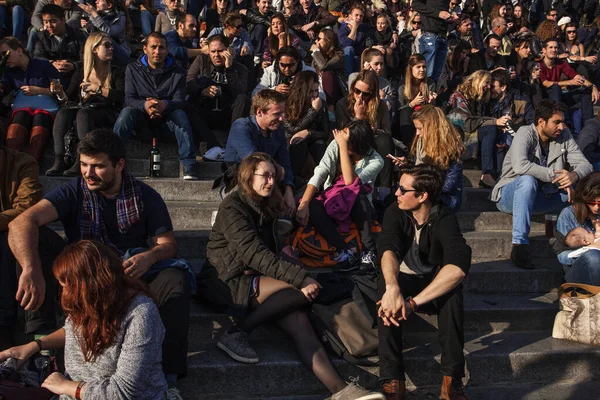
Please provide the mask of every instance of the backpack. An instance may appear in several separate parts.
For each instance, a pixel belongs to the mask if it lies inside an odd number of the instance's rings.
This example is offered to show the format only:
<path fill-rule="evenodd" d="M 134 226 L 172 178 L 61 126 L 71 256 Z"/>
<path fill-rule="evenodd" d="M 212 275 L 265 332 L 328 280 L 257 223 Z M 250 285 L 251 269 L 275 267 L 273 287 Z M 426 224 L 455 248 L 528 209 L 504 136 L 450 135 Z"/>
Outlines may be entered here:
<path fill-rule="evenodd" d="M 326 239 L 311 226 L 301 226 L 288 238 L 287 243 L 298 250 L 302 262 L 305 266 L 312 267 L 333 267 L 339 263 L 334 259 L 338 254 L 337 249 L 329 245 Z M 354 223 L 351 223 L 348 233 L 339 232 L 347 244 L 358 249 L 360 254 L 363 249 L 363 245 L 360 239 L 360 235 Z M 381 227 L 377 221 L 372 223 L 371 232 L 377 234 L 381 232 Z"/>

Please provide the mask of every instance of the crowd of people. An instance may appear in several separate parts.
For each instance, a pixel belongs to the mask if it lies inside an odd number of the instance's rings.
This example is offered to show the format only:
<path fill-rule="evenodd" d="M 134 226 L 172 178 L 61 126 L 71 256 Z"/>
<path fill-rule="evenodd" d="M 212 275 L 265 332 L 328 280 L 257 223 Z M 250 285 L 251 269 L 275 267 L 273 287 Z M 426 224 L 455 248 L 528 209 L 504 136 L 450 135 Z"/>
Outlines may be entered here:
<path fill-rule="evenodd" d="M 197 180 L 196 159 L 223 163 L 222 200 L 207 245 L 201 295 L 238 318 L 219 338 L 217 346 L 238 362 L 253 363 L 260 361 L 247 336 L 260 325 L 273 321 L 292 338 L 300 359 L 337 399 L 403 399 L 405 393 L 401 322 L 418 309 L 436 313 L 440 320 L 442 399 L 464 400 L 464 343 L 462 282 L 470 269 L 471 251 L 461 233 L 456 215 L 463 203 L 463 166 L 481 168 L 479 187 L 491 190 L 490 198 L 501 212 L 512 214 L 512 261 L 518 268 L 534 268 L 528 243 L 532 214 L 558 214 L 555 249 L 568 281 L 600 286 L 600 253 L 589 249 L 600 248 L 600 163 L 600 114 L 595 119 L 593 106 L 599 101 L 600 7 L 597 2 L 472 0 L 376 0 L 360 2 L 345 0 L 169 0 L 23 1 L 0 2 L 0 85 L 3 144 L 0 150 L 0 346 L 0 361 L 12 356 L 23 362 L 39 350 L 65 348 L 66 375 L 52 374 L 43 385 L 52 392 L 74 398 L 181 398 L 176 381 L 186 374 L 190 297 L 198 284 L 188 260 L 177 258 L 177 245 L 167 207 L 159 194 L 128 171 L 125 147 L 127 140 L 177 142 L 183 180 Z M 307 307 L 318 298 L 324 286 L 302 266 L 296 249 L 280 246 L 280 239 L 296 227 L 313 227 L 335 251 L 334 260 L 346 270 L 378 270 L 378 321 L 381 393 L 344 381 L 336 371 L 307 316 Z M 38 166 L 52 137 L 55 163 L 44 174 L 75 178 L 42 196 Z M 37 340 L 14 348 L 10 328 L 16 319 L 18 305 L 25 309 L 25 332 Z M 354 223 L 362 246 L 347 242 L 339 227 Z M 56 302 L 60 290 L 60 306 L 67 319 L 57 331 Z M 60 220 L 69 246 L 47 224 Z M 383 232 L 376 238 L 371 227 L 380 221 Z M 328 200 L 339 195 L 334 212 Z"/>

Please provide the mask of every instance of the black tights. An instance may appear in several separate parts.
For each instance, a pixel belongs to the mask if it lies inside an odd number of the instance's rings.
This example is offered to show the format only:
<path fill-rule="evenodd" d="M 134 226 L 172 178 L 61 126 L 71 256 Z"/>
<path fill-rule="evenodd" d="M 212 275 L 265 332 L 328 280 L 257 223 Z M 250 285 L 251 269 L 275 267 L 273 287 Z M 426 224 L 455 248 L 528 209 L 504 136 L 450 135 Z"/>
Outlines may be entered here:
<path fill-rule="evenodd" d="M 260 325 L 275 321 L 278 327 L 285 331 L 294 341 L 296 350 L 302 363 L 307 366 L 324 385 L 329 389 L 331 393 L 335 393 L 343 389 L 346 385 L 331 363 L 326 352 L 315 333 L 304 309 L 308 305 L 308 301 L 302 292 L 283 282 L 269 277 L 261 277 L 259 285 L 259 294 L 257 298 L 253 299 L 252 310 L 248 316 L 241 322 L 240 329 L 248 334 Z"/>

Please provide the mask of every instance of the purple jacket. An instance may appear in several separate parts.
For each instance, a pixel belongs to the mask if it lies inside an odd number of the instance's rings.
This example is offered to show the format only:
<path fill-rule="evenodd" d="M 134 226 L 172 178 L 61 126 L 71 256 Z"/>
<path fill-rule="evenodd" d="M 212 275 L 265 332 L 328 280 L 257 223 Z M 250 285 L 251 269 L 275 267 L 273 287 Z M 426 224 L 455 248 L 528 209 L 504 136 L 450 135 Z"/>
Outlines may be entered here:
<path fill-rule="evenodd" d="M 351 185 L 345 185 L 342 174 L 337 181 L 318 196 L 317 199 L 323 202 L 327 214 L 335 220 L 341 232 L 345 233 L 349 231 L 351 222 L 351 212 L 357 198 L 362 188 L 366 193 L 370 193 L 373 189 L 369 184 L 362 185 L 360 180 L 357 176 Z"/>

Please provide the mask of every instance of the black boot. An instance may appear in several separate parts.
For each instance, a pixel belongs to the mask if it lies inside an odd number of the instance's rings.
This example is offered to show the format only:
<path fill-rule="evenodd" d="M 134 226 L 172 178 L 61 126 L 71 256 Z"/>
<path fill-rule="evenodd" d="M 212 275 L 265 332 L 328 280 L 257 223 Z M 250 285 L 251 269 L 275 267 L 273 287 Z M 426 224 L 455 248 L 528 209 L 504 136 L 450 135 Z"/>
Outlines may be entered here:
<path fill-rule="evenodd" d="M 46 171 L 45 175 L 48 176 L 62 176 L 63 173 L 66 167 L 65 164 L 64 159 L 64 155 L 55 155 L 55 158 L 53 166 L 48 170 Z"/>
<path fill-rule="evenodd" d="M 80 175 L 81 174 L 80 167 L 79 158 L 77 158 L 76 162 L 68 169 L 63 172 L 63 176 L 72 177 L 76 177 Z"/>
<path fill-rule="evenodd" d="M 529 245 L 525 244 L 513 244 L 510 258 L 514 265 L 520 268 L 525 269 L 534 269 L 534 266 L 531 260 L 529 249 Z"/>

